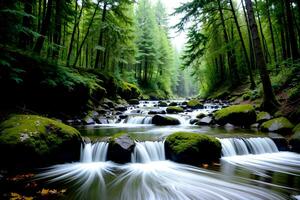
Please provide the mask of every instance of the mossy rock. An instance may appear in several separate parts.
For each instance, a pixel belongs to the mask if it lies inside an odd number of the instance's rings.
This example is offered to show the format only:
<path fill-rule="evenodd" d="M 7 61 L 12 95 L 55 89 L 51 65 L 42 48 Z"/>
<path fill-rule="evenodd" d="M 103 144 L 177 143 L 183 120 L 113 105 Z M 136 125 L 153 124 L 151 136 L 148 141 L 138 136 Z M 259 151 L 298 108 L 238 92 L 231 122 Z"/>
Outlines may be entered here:
<path fill-rule="evenodd" d="M 222 125 L 224 125 L 228 123 L 231 124 L 238 126 L 243 126 L 247 127 L 256 122 L 256 115 L 255 110 L 253 106 L 249 104 L 244 104 L 242 105 L 235 105 L 224 108 L 215 112 L 214 114 L 214 118 L 217 124 Z"/>
<path fill-rule="evenodd" d="M 177 119 L 169 116 L 157 115 L 155 115 L 152 119 L 152 124 L 159 125 L 179 125 L 180 123 L 181 122 Z"/>
<path fill-rule="evenodd" d="M 131 137 L 124 133 L 117 133 L 110 138 L 108 142 L 109 142 L 108 152 L 107 156 L 108 160 L 110 160 L 114 162 L 122 164 L 127 163 L 129 163 L 131 160 L 131 155 L 133 152 L 135 147 L 135 143 L 133 139 Z"/>
<path fill-rule="evenodd" d="M 278 118 L 272 119 L 263 123 L 260 128 L 261 128 L 262 131 L 267 132 L 274 132 L 279 133 L 283 135 L 290 135 L 292 132 L 292 128 L 293 130 L 294 126 L 289 120 L 284 117 L 280 117 Z"/>
<path fill-rule="evenodd" d="M 8 119 L 0 124 L 0 151 L 2 155 L 2 164 L 9 167 L 34 167 L 57 163 L 74 161 L 79 159 L 81 140 L 80 133 L 74 128 L 55 120 L 35 115 L 11 115 Z"/>
<path fill-rule="evenodd" d="M 292 147 L 291 150 L 295 152 L 300 153 L 300 123 L 298 124 L 297 124 L 293 130 L 294 135 L 291 138 L 289 142 L 289 143 L 291 146 Z"/>
<path fill-rule="evenodd" d="M 203 108 L 203 104 L 199 101 L 195 99 L 193 99 L 187 102 L 187 107 L 194 109 L 202 109 Z"/>
<path fill-rule="evenodd" d="M 158 106 L 163 107 L 167 107 L 169 105 L 167 103 L 163 101 L 159 101 Z"/>
<path fill-rule="evenodd" d="M 179 113 L 184 111 L 185 110 L 181 107 L 177 106 L 169 106 L 169 108 L 168 106 L 166 110 L 168 114 L 174 114 Z"/>
<path fill-rule="evenodd" d="M 127 82 L 125 82 L 124 81 L 119 84 L 120 88 L 119 88 L 118 92 L 122 98 L 126 99 L 127 100 L 132 99 L 136 99 L 140 97 L 141 96 L 141 92 L 139 88 L 135 85 Z"/>
<path fill-rule="evenodd" d="M 201 119 L 207 116 L 205 115 L 207 114 L 201 113 L 199 113 L 196 117 L 197 119 Z"/>
<path fill-rule="evenodd" d="M 131 99 L 127 101 L 129 102 L 128 103 L 132 105 L 139 105 L 139 100 L 137 99 Z"/>
<path fill-rule="evenodd" d="M 218 160 L 221 156 L 221 143 L 215 138 L 205 135 L 196 133 L 184 132 L 177 132 L 172 134 L 167 137 L 165 142 L 166 150 L 166 155 L 168 159 L 178 162 L 187 164 L 198 165 L 204 163 L 210 163 Z"/>
<path fill-rule="evenodd" d="M 259 112 L 257 116 L 256 122 L 260 124 L 271 119 L 271 115 L 267 112 Z"/>

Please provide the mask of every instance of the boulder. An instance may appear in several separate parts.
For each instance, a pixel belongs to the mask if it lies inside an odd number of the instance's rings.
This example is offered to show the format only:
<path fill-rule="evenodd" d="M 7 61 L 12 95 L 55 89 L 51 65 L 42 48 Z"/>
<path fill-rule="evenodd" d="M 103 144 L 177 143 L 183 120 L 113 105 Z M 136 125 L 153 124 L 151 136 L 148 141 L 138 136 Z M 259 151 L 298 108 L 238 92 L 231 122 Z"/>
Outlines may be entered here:
<path fill-rule="evenodd" d="M 292 133 L 292 129 L 294 128 L 293 124 L 287 119 L 284 117 L 280 117 L 278 118 L 272 119 L 263 123 L 260 127 L 260 129 L 264 132 L 275 132 L 284 135 L 289 135 Z"/>
<path fill-rule="evenodd" d="M 196 118 L 201 119 L 207 116 L 205 115 L 207 114 L 201 113 L 199 113 L 196 117 Z"/>
<path fill-rule="evenodd" d="M 177 106 L 179 104 L 176 102 L 172 102 L 168 105 L 171 106 Z"/>
<path fill-rule="evenodd" d="M 117 134 L 115 135 L 109 139 L 109 144 L 107 158 L 112 161 L 120 164 L 129 163 L 131 160 L 131 155 L 133 152 L 135 146 L 135 142 L 134 141 L 131 137 L 126 134 Z"/>
<path fill-rule="evenodd" d="M 166 111 L 161 109 L 153 109 L 149 111 L 148 114 L 166 114 Z"/>
<path fill-rule="evenodd" d="M 167 103 L 163 101 L 159 101 L 158 106 L 161 107 L 167 107 L 169 105 Z"/>
<path fill-rule="evenodd" d="M 159 125 L 179 125 L 180 123 L 181 122 L 177 119 L 172 117 L 159 115 L 155 115 L 152 119 L 152 124 Z"/>
<path fill-rule="evenodd" d="M 123 111 L 122 112 L 127 110 L 127 107 L 122 105 L 117 105 L 115 108 L 115 110 L 119 111 Z"/>
<path fill-rule="evenodd" d="M 214 118 L 217 124 L 222 125 L 226 125 L 224 124 L 229 123 L 238 126 L 248 127 L 252 124 L 256 122 L 256 114 L 253 106 L 249 104 L 244 104 L 242 105 L 236 105 L 221 109 L 221 110 L 216 111 L 213 115 Z"/>
<path fill-rule="evenodd" d="M 139 105 L 139 100 L 137 99 L 131 99 L 127 101 L 129 102 L 128 103 L 131 105 Z"/>
<path fill-rule="evenodd" d="M 191 124 L 195 124 L 199 122 L 199 119 L 191 119 L 189 123 Z"/>
<path fill-rule="evenodd" d="M 201 102 L 195 99 L 193 99 L 187 102 L 187 107 L 194 109 L 202 109 L 203 108 L 203 104 L 201 103 L 199 103 Z"/>
<path fill-rule="evenodd" d="M 56 120 L 51 119 L 35 115 L 12 115 L 0 124 L 0 141 L 1 167 L 8 167 L 11 169 L 18 169 L 37 167 L 60 163 L 71 162 L 79 159 L 80 149 L 82 140 L 79 132 L 74 128 L 64 124 Z"/>
<path fill-rule="evenodd" d="M 205 135 L 196 133 L 184 132 L 179 132 L 171 134 L 167 137 L 165 142 L 166 152 L 166 157 L 171 160 L 182 163 L 195 165 L 199 165 L 203 163 L 210 163 L 218 160 L 221 156 L 221 144 L 218 139 Z"/>
<path fill-rule="evenodd" d="M 86 116 L 82 121 L 84 125 L 91 125 L 95 124 L 95 120 L 91 117 L 90 116 Z"/>
<path fill-rule="evenodd" d="M 209 125 L 213 124 L 213 120 L 212 117 L 206 116 L 208 117 L 205 117 L 199 120 L 196 124 L 199 125 Z"/>
<path fill-rule="evenodd" d="M 297 124 L 293 130 L 294 134 L 291 138 L 289 142 L 290 146 L 291 146 L 291 150 L 295 152 L 300 153 L 300 123 L 298 124 Z"/>
<path fill-rule="evenodd" d="M 109 122 L 107 118 L 105 117 L 98 117 L 95 121 L 99 124 L 109 124 Z"/>
<path fill-rule="evenodd" d="M 166 110 L 168 114 L 176 114 L 184 111 L 184 109 L 178 106 L 169 106 L 169 108 L 168 106 Z"/>
<path fill-rule="evenodd" d="M 257 116 L 257 118 L 256 122 L 260 124 L 271 119 L 271 115 L 267 112 L 259 112 Z"/>
<path fill-rule="evenodd" d="M 109 108 L 114 108 L 115 107 L 115 103 L 109 99 L 105 98 L 103 101 L 103 105 L 102 106 L 106 108 L 108 107 Z"/>

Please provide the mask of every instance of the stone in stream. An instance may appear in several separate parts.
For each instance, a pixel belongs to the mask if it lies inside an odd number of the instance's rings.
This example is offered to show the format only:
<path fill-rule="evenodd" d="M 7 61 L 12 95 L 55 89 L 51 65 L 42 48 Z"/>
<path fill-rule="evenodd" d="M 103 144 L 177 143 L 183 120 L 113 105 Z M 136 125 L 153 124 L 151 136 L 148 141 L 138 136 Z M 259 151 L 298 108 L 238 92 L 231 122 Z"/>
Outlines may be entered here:
<path fill-rule="evenodd" d="M 257 115 L 257 121 L 256 119 L 257 123 L 261 124 L 266 121 L 270 120 L 272 118 L 270 114 L 267 112 L 259 112 Z"/>
<path fill-rule="evenodd" d="M 159 115 L 155 115 L 152 119 L 152 124 L 159 125 L 179 125 L 180 123 L 181 122 L 177 119 L 172 117 Z"/>
<path fill-rule="evenodd" d="M 193 125 L 193 124 L 197 124 L 199 121 L 199 119 L 191 119 L 189 123 Z"/>
<path fill-rule="evenodd" d="M 86 116 L 82 121 L 84 125 L 91 125 L 95 124 L 95 120 L 91 117 L 90 116 Z"/>
<path fill-rule="evenodd" d="M 264 132 L 274 132 L 279 133 L 283 135 L 288 135 L 292 134 L 292 129 L 293 131 L 294 126 L 287 118 L 283 117 L 279 117 L 279 118 L 272 119 L 263 123 L 260 127 L 260 129 Z"/>
<path fill-rule="evenodd" d="M 298 124 L 297 124 L 293 130 L 294 133 L 289 142 L 289 143 L 291 146 L 291 150 L 295 152 L 300 153 L 300 123 Z"/>
<path fill-rule="evenodd" d="M 133 152 L 135 146 L 135 142 L 131 139 L 131 137 L 126 134 L 117 134 L 115 135 L 109 139 L 109 144 L 107 158 L 112 161 L 118 163 L 122 164 L 131 162 L 131 155 Z"/>
<path fill-rule="evenodd" d="M 228 123 L 238 126 L 248 127 L 252 124 L 256 122 L 256 115 L 255 110 L 253 106 L 249 104 L 244 104 L 242 105 L 236 105 L 221 109 L 221 110 L 216 111 L 213 115 L 214 118 L 217 124 L 222 125 L 224 125 Z"/>
<path fill-rule="evenodd" d="M 196 117 L 197 119 L 201 119 L 207 116 L 205 115 L 207 114 L 201 113 L 199 113 Z"/>
<path fill-rule="evenodd" d="M 0 124 L 0 143 L 1 167 L 7 167 L 11 170 L 45 166 L 48 165 L 75 161 L 79 159 L 80 148 L 82 141 L 80 133 L 74 128 L 64 124 L 56 120 L 51 119 L 35 115 L 12 115 Z"/>
<path fill-rule="evenodd" d="M 122 105 L 117 105 L 115 108 L 115 110 L 120 111 L 126 111 L 127 109 L 127 107 Z"/>
<path fill-rule="evenodd" d="M 172 102 L 168 105 L 171 106 L 176 106 L 179 105 L 175 102 Z"/>
<path fill-rule="evenodd" d="M 172 134 L 167 137 L 165 142 L 166 152 L 166 157 L 171 160 L 177 162 L 194 165 L 198 166 L 203 163 L 209 163 L 213 162 L 218 161 L 221 156 L 221 144 L 219 140 L 213 137 L 201 134 L 196 133 L 182 132 L 178 132 Z"/>
<path fill-rule="evenodd" d="M 212 125 L 213 124 L 213 120 L 212 117 L 207 116 L 199 120 L 196 124 L 197 125 Z"/>
<path fill-rule="evenodd" d="M 161 107 L 167 107 L 169 105 L 167 103 L 163 101 L 159 101 L 158 106 Z"/>
<path fill-rule="evenodd" d="M 137 99 L 131 99 L 127 101 L 129 102 L 128 103 L 131 105 L 139 105 L 139 100 Z"/>
<path fill-rule="evenodd" d="M 169 106 L 169 108 L 168 106 L 166 110 L 168 114 L 176 114 L 182 112 L 184 112 L 184 109 L 182 107 L 176 106 Z"/>
<path fill-rule="evenodd" d="M 195 99 L 193 99 L 187 102 L 187 107 L 193 109 L 202 109 L 203 108 L 203 104 L 201 103 L 199 103 L 201 102 Z"/>
<path fill-rule="evenodd" d="M 153 109 L 149 111 L 148 114 L 166 114 L 166 111 L 162 109 Z"/>

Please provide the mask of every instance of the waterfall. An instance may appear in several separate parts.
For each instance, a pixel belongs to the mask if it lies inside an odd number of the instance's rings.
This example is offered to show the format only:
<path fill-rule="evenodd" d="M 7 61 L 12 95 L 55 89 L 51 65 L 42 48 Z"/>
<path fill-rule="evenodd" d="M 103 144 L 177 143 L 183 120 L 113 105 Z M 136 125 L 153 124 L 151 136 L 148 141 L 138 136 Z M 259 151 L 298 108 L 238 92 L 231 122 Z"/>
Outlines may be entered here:
<path fill-rule="evenodd" d="M 222 139 L 219 139 L 222 145 L 222 156 L 225 157 L 240 155 L 257 154 L 272 153 L 279 152 L 279 151 L 272 139 L 268 138 L 226 138 Z"/>
<path fill-rule="evenodd" d="M 92 144 L 93 143 L 88 143 L 84 144 L 81 148 L 80 162 L 86 163 L 91 162 L 105 162 L 106 160 L 108 147 L 108 143 L 104 142 L 99 142 Z"/>
<path fill-rule="evenodd" d="M 136 146 L 132 155 L 132 159 L 131 159 L 133 163 L 148 163 L 152 161 L 161 161 L 165 160 L 165 153 L 164 142 L 159 141 L 161 142 L 155 141 L 156 142 L 149 141 L 145 141 L 147 142 L 136 142 Z"/>
<path fill-rule="evenodd" d="M 132 116 L 131 118 L 130 116 L 126 123 L 129 124 L 152 124 L 152 117 L 150 116 Z"/>

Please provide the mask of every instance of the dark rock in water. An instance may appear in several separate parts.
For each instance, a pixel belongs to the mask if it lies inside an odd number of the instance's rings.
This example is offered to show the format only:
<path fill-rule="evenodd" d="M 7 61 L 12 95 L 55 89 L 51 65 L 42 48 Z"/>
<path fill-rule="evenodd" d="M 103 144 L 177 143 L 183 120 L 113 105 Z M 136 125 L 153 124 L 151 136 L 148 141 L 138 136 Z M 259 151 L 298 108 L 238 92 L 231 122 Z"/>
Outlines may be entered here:
<path fill-rule="evenodd" d="M 106 104 L 102 104 L 102 107 L 105 109 L 109 110 L 110 108 L 111 107 Z"/>
<path fill-rule="evenodd" d="M 206 116 L 208 117 L 205 117 L 199 120 L 199 122 L 197 122 L 197 125 L 209 125 L 213 124 L 213 120 L 212 117 Z"/>
<path fill-rule="evenodd" d="M 150 114 L 166 114 L 166 111 L 161 109 L 154 109 L 152 110 L 151 110 L 147 113 Z"/>
<path fill-rule="evenodd" d="M 189 102 L 185 101 L 180 104 L 182 105 L 187 105 L 187 103 Z"/>
<path fill-rule="evenodd" d="M 207 114 L 201 113 L 199 113 L 196 117 L 196 118 L 201 119 L 207 116 L 205 115 Z"/>
<path fill-rule="evenodd" d="M 172 102 L 168 105 L 171 106 L 176 106 L 179 105 L 175 102 Z"/>
<path fill-rule="evenodd" d="M 128 108 L 122 105 L 117 105 L 115 108 L 115 110 L 120 111 L 126 111 L 127 109 Z"/>
<path fill-rule="evenodd" d="M 272 133 L 273 134 L 269 134 L 270 138 L 273 140 L 277 147 L 279 151 L 287 151 L 289 150 L 288 146 L 288 142 L 285 138 L 280 135 Z"/>
<path fill-rule="evenodd" d="M 115 107 L 115 103 L 112 101 L 106 98 L 103 100 L 103 105 L 107 105 L 109 109 L 110 108 L 114 108 Z"/>
<path fill-rule="evenodd" d="M 119 118 L 121 119 L 125 119 L 129 116 L 127 115 L 119 115 Z"/>
<path fill-rule="evenodd" d="M 98 117 L 100 118 L 97 118 L 96 122 L 99 124 L 109 124 L 109 122 L 107 118 L 103 117 Z"/>
<path fill-rule="evenodd" d="M 165 142 L 166 156 L 169 159 L 173 161 L 182 163 L 194 165 L 198 166 L 200 164 L 205 163 L 209 163 L 213 162 L 218 161 L 221 156 L 221 145 L 220 141 L 213 137 L 201 134 L 196 133 L 182 132 L 178 132 L 172 134 L 167 137 Z"/>
<path fill-rule="evenodd" d="M 168 106 L 166 110 L 168 114 L 176 114 L 184 111 L 184 109 L 178 106 L 169 106 L 169 108 Z"/>
<path fill-rule="evenodd" d="M 15 170 L 27 168 L 35 168 L 55 164 L 75 161 L 79 159 L 80 149 L 82 141 L 80 134 L 77 130 L 56 120 L 51 119 L 35 115 L 13 115 L 9 118 L 0 124 L 0 131 L 1 129 L 0 140 L 1 168 L 7 168 L 10 170 Z"/>
<path fill-rule="evenodd" d="M 278 118 L 272 119 L 263 123 L 260 127 L 263 132 L 274 132 L 279 133 L 283 135 L 288 135 L 292 134 L 292 129 L 293 131 L 294 126 L 289 120 L 284 117 L 280 117 Z"/>
<path fill-rule="evenodd" d="M 114 114 L 116 115 L 122 115 L 124 113 L 120 111 L 119 111 Z"/>
<path fill-rule="evenodd" d="M 128 100 L 128 103 L 131 105 L 138 105 L 139 104 L 139 100 L 137 99 L 132 99 Z"/>
<path fill-rule="evenodd" d="M 102 115 L 107 114 L 105 113 L 110 112 L 108 110 L 101 108 L 97 110 L 98 113 Z"/>
<path fill-rule="evenodd" d="M 195 124 L 199 122 L 199 119 L 191 119 L 189 123 L 191 124 Z"/>
<path fill-rule="evenodd" d="M 291 138 L 289 142 L 290 146 L 291 146 L 291 150 L 294 152 L 300 153 L 300 123 L 298 124 L 297 124 L 293 130 L 294 135 Z"/>
<path fill-rule="evenodd" d="M 180 121 L 177 119 L 172 117 L 159 115 L 155 115 L 152 119 L 152 123 L 156 125 L 176 125 L 180 124 Z"/>
<path fill-rule="evenodd" d="M 159 101 L 158 106 L 161 107 L 167 107 L 169 105 L 167 103 L 163 101 Z"/>
<path fill-rule="evenodd" d="M 82 120 L 82 121 L 84 125 L 91 125 L 95 124 L 95 122 L 93 118 L 88 116 L 86 117 Z"/>
<path fill-rule="evenodd" d="M 133 110 L 129 113 L 133 114 L 137 114 L 141 113 L 141 110 Z"/>
<path fill-rule="evenodd" d="M 259 123 L 255 123 L 251 125 L 251 128 L 256 129 L 259 127 Z"/>
<path fill-rule="evenodd" d="M 122 164 L 131 162 L 131 155 L 133 152 L 135 146 L 135 142 L 127 135 L 125 134 L 123 135 L 116 135 L 114 136 L 109 140 L 108 155 L 107 154 L 108 159 L 114 162 Z"/>
<path fill-rule="evenodd" d="M 224 124 L 229 123 L 238 126 L 248 127 L 252 124 L 256 122 L 256 114 L 253 106 L 249 104 L 246 104 L 242 105 L 236 105 L 225 108 L 219 110 L 214 113 L 214 118 L 217 124 L 222 125 L 226 125 Z"/>

